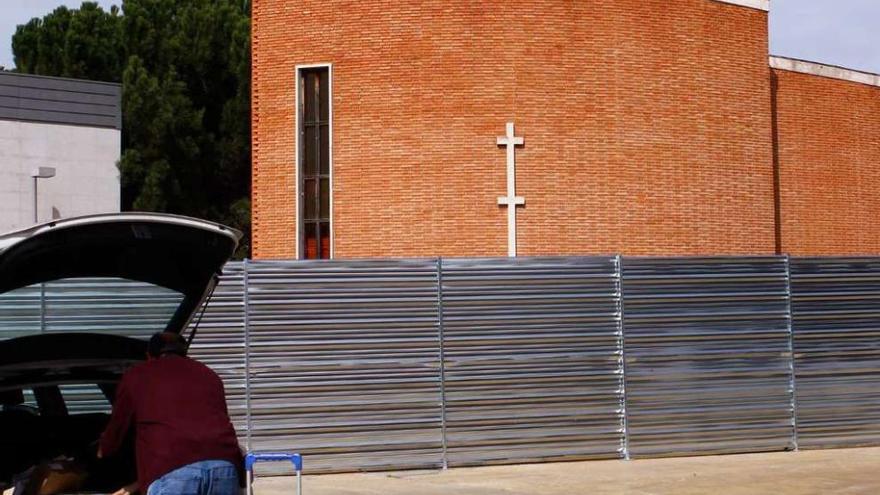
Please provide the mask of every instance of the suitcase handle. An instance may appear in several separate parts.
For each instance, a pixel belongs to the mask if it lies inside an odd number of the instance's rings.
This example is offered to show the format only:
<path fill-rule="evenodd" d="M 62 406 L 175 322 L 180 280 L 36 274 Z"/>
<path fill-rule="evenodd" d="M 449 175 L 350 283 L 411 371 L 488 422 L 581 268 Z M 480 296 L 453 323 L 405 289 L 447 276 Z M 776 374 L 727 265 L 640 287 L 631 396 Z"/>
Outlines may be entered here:
<path fill-rule="evenodd" d="M 253 469 L 253 465 L 258 462 L 271 462 L 288 461 L 292 463 L 296 471 L 302 471 L 303 463 L 301 454 L 296 453 L 292 454 L 284 453 L 248 453 L 245 458 L 245 466 L 246 470 L 250 471 Z"/>
<path fill-rule="evenodd" d="M 282 462 L 287 461 L 292 463 L 295 469 L 296 477 L 296 491 L 297 495 L 302 495 L 302 473 L 303 463 L 301 454 L 295 453 L 291 454 L 285 453 L 252 453 L 245 455 L 246 485 L 246 491 L 247 495 L 253 495 L 253 467 L 256 462 Z"/>

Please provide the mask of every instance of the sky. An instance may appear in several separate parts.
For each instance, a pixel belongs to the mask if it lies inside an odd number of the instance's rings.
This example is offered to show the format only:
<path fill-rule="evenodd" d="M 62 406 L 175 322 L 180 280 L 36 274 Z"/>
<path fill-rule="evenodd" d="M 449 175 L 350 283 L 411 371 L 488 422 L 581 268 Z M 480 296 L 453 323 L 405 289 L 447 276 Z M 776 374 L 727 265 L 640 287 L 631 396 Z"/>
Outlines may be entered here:
<path fill-rule="evenodd" d="M 770 0 L 770 54 L 803 59 L 876 73 L 880 72 L 880 0 Z M 62 4 L 73 8 L 82 3 L 78 0 L 0 0 L 0 66 L 14 67 L 11 49 L 11 38 L 17 25 L 25 23 L 33 17 L 42 16 Z M 119 4 L 122 0 L 97 0 L 105 9 L 114 4 Z"/>
<path fill-rule="evenodd" d="M 880 0 L 770 0 L 770 54 L 813 61 L 876 73 L 880 73 Z"/>

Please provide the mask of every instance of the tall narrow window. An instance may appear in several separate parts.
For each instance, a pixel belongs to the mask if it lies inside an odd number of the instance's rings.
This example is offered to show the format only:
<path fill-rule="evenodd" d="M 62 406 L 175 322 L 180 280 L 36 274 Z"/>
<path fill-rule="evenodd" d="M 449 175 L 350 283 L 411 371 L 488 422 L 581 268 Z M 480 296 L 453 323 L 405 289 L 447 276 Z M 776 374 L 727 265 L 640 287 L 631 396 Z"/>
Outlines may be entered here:
<path fill-rule="evenodd" d="M 330 221 L 330 96 L 329 71 L 328 67 L 301 69 L 299 75 L 300 92 L 299 117 L 300 126 L 299 130 L 300 150 L 299 156 L 300 226 L 300 257 L 306 259 L 330 259 L 331 226 Z"/>

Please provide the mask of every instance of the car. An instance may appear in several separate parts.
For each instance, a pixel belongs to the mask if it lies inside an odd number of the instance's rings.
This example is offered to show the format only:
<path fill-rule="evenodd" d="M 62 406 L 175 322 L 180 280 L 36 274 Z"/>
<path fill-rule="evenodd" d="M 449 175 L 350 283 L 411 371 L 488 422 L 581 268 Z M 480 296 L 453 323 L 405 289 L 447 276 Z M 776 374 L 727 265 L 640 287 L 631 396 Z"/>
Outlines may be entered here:
<path fill-rule="evenodd" d="M 112 492 L 134 479 L 133 447 L 114 459 L 100 460 L 95 458 L 96 441 L 107 422 L 116 386 L 124 371 L 145 359 L 148 336 L 161 330 L 183 334 L 191 342 L 195 332 L 189 329 L 191 320 L 216 286 L 223 266 L 231 258 L 243 234 L 220 224 L 181 216 L 147 213 L 121 213 L 88 216 L 59 220 L 0 236 L 0 440 L 0 490 L 12 485 L 16 476 L 35 465 L 62 458 L 74 459 L 86 478 L 80 491 Z M 164 297 L 146 316 L 136 308 L 144 291 L 117 290 L 110 304 L 106 301 L 77 308 L 77 324 L 47 328 L 43 317 L 23 318 L 20 301 L 61 282 L 74 287 L 79 280 L 89 289 L 82 294 L 94 294 L 94 286 L 125 287 L 151 287 Z"/>

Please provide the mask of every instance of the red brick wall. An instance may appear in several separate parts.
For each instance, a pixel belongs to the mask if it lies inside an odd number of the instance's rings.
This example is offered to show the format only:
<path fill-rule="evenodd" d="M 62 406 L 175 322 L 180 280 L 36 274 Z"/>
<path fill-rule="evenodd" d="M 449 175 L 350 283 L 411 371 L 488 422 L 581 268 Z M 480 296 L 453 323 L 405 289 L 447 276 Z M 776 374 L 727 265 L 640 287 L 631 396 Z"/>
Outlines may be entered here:
<path fill-rule="evenodd" d="M 777 110 L 778 160 L 780 182 L 781 230 L 782 251 L 797 255 L 823 255 L 880 254 L 880 87 L 782 70 L 773 70 Z"/>
<path fill-rule="evenodd" d="M 333 172 L 335 257 L 418 256 L 502 256 L 506 254 L 506 208 L 497 205 L 497 197 L 506 194 L 505 152 L 494 143 L 510 120 L 527 144 L 517 152 L 517 193 L 527 200 L 518 213 L 520 255 L 621 253 L 626 254 L 712 254 L 773 253 L 775 241 L 770 81 L 767 65 L 767 12 L 706 0 L 569 0 L 456 2 L 255 0 L 253 40 L 254 173 L 253 207 L 254 255 L 257 259 L 295 256 L 295 65 L 326 62 L 333 63 Z"/>

